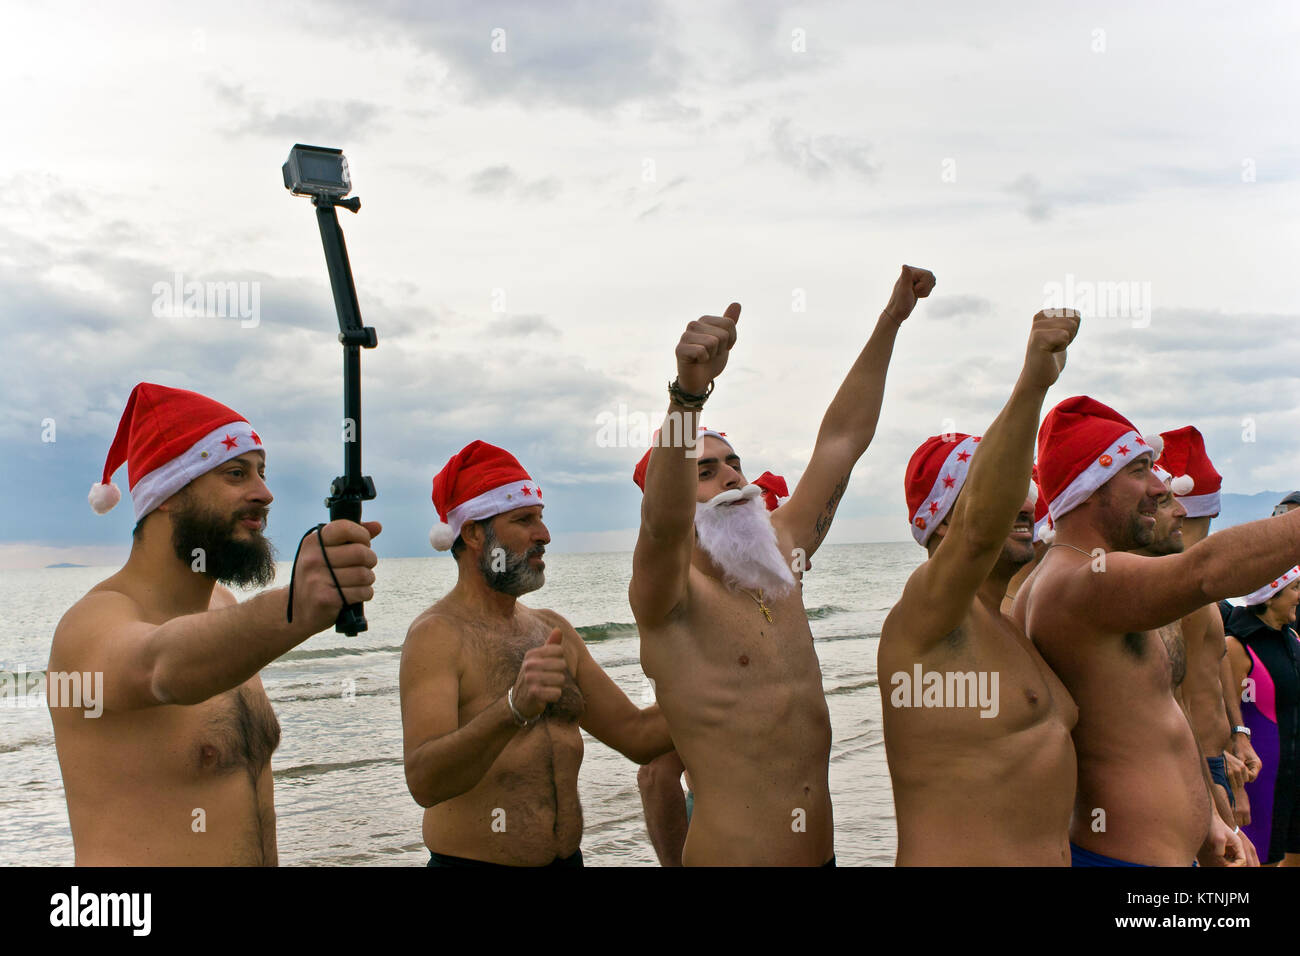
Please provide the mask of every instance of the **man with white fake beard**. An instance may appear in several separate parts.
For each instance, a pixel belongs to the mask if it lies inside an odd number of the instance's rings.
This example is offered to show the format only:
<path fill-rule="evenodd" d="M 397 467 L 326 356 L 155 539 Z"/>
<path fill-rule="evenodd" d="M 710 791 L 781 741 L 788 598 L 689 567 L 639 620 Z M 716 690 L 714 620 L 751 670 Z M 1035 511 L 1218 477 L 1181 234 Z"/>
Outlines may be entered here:
<path fill-rule="evenodd" d="M 669 386 L 670 406 L 655 446 L 639 463 L 633 477 L 645 494 L 629 596 L 641 639 L 641 658 L 694 789 L 694 809 L 682 857 L 684 865 L 834 865 L 833 817 L 828 782 L 831 731 L 819 665 L 802 600 L 801 576 L 828 531 L 853 469 L 874 436 L 897 329 L 936 282 L 930 272 L 905 265 L 872 335 L 825 413 L 810 462 L 792 496 L 769 516 L 759 499 L 762 489 L 746 481 L 737 452 L 725 433 L 698 428 L 699 414 L 734 345 L 741 306 L 733 303 L 722 316 L 705 316 L 687 326 L 676 347 L 678 379 Z"/>

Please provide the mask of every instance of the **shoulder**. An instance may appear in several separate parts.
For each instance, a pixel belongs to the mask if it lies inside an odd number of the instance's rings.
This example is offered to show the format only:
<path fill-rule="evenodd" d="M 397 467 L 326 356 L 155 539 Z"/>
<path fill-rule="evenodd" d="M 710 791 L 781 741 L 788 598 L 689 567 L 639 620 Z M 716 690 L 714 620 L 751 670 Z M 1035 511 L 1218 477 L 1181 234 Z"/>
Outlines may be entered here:
<path fill-rule="evenodd" d="M 210 609 L 218 609 L 233 606 L 239 603 L 238 597 L 229 589 L 221 584 L 217 584 L 214 588 L 212 599 L 210 603 Z"/>
<path fill-rule="evenodd" d="M 464 638 L 464 621 L 455 615 L 435 605 L 418 615 L 408 628 L 404 644 L 404 650 L 415 648 L 459 648 Z"/>
<path fill-rule="evenodd" d="M 559 627 L 566 633 L 575 630 L 570 622 L 562 615 L 552 609 L 546 608 L 535 609 L 527 608 L 525 610 L 535 619 L 549 627 Z"/>
<path fill-rule="evenodd" d="M 55 642 L 65 643 L 85 634 L 88 627 L 98 632 L 118 624 L 136 622 L 144 619 L 144 610 L 134 598 L 104 582 L 97 586 L 72 605 L 64 614 L 57 625 L 54 637 Z"/>

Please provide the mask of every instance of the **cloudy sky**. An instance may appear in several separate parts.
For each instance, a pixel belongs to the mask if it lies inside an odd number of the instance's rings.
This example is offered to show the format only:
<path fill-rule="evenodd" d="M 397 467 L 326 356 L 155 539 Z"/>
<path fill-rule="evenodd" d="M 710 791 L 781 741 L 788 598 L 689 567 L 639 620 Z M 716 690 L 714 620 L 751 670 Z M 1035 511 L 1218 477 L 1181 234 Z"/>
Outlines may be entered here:
<path fill-rule="evenodd" d="M 319 503 L 340 466 L 341 353 L 313 209 L 284 191 L 279 168 L 295 141 L 345 148 L 363 211 L 342 214 L 364 319 L 379 331 L 380 348 L 364 354 L 365 464 L 381 494 L 365 513 L 386 522 L 380 555 L 428 555 L 429 479 L 460 446 L 477 437 L 512 449 L 545 489 L 554 549 L 582 551 L 631 547 L 640 497 L 630 478 L 646 423 L 663 415 L 677 337 L 690 319 L 743 302 L 738 344 L 704 420 L 734 437 L 751 477 L 768 468 L 795 481 L 805 467 L 822 413 L 873 325 L 903 261 L 934 270 L 939 286 L 900 332 L 878 437 L 856 470 L 830 541 L 907 540 L 902 471 L 914 446 L 947 427 L 982 432 L 1010 393 L 1032 314 L 1068 291 L 1087 316 L 1053 400 L 1085 392 L 1119 408 L 1146 431 L 1197 424 L 1231 493 L 1297 487 L 1300 152 L 1294 120 L 1299 22 L 1294 4 L 1213 4 L 390 2 L 75 5 L 17 0 L 6 5 L 0 173 L 0 299 L 5 369 L 0 385 L 0 469 L 11 494 L 0 536 L 0 568 L 124 558 L 132 524 L 129 505 L 97 518 L 86 505 L 131 386 L 143 380 L 203 391 L 243 412 L 267 440 L 273 535 L 283 554 L 324 512 Z M 238 283 L 257 315 L 168 312 L 157 291 L 188 283 Z"/>

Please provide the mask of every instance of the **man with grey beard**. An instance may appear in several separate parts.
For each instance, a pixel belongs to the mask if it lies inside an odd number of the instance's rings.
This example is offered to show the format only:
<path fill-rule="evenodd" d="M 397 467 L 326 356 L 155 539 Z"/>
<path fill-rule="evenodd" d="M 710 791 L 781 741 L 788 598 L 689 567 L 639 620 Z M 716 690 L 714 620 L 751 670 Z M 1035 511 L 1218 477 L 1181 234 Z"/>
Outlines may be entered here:
<path fill-rule="evenodd" d="M 825 414 L 809 464 L 791 497 L 769 517 L 759 497 L 762 490 L 746 481 L 737 452 L 725 433 L 699 428 L 699 414 L 734 345 L 740 305 L 689 323 L 676 346 L 677 380 L 669 386 L 670 406 L 655 445 L 636 468 L 633 478 L 645 493 L 628 597 L 640 632 L 643 668 L 652 681 L 696 796 L 682 861 L 685 865 L 833 865 L 835 858 L 828 776 L 831 731 L 819 665 L 802 599 L 801 576 L 828 531 L 855 465 L 873 438 L 881 406 L 887 369 L 899 327 L 936 283 L 930 272 L 905 265 L 874 331 Z"/>
<path fill-rule="evenodd" d="M 434 479 L 432 497 L 441 520 L 429 536 L 436 550 L 451 550 L 459 575 L 454 589 L 413 621 L 404 644 L 400 672 L 406 778 L 412 796 L 424 809 L 423 838 L 431 854 L 429 866 L 460 867 L 523 866 L 581 866 L 582 815 L 576 784 L 584 750 L 580 728 L 640 764 L 673 749 L 667 726 L 657 706 L 639 710 L 598 665 L 571 624 L 555 611 L 525 607 L 517 598 L 544 586 L 544 551 L 551 538 L 542 519 L 543 491 L 508 451 L 477 440 L 451 458 Z"/>

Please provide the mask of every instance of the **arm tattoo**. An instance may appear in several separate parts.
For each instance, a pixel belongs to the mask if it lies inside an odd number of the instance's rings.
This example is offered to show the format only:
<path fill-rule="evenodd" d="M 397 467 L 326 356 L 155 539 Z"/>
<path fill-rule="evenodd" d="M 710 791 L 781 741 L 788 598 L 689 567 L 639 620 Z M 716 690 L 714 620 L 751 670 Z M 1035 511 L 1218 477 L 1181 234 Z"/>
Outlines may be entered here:
<path fill-rule="evenodd" d="M 835 486 L 826 504 L 822 513 L 817 519 L 815 526 L 815 532 L 814 545 L 819 544 L 829 529 L 838 505 L 846 489 L 850 475 L 846 473 Z"/>

